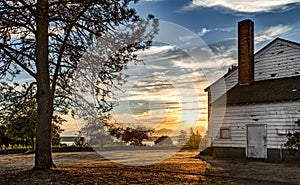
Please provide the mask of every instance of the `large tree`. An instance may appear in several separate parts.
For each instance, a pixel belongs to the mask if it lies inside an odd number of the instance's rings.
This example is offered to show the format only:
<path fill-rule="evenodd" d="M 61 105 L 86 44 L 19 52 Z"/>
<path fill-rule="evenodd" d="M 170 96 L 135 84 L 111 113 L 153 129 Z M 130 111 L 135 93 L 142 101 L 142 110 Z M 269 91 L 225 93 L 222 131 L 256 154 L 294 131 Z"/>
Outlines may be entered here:
<path fill-rule="evenodd" d="M 142 20 L 136 13 L 134 9 L 129 8 L 129 2 L 137 3 L 137 0 L 87 0 L 83 1 L 73 0 L 1 0 L 0 5 L 0 77 L 12 80 L 18 80 L 17 75 L 25 72 L 32 77 L 32 82 L 28 87 L 28 89 L 36 87 L 37 91 L 36 97 L 38 106 L 37 114 L 36 135 L 36 144 L 35 169 L 47 169 L 53 167 L 51 144 L 51 121 L 54 111 L 66 112 L 73 103 L 73 96 L 75 88 L 72 85 L 75 79 L 73 77 L 80 63 L 80 59 L 90 46 L 97 41 L 97 38 L 106 39 L 106 46 L 115 48 L 114 54 L 109 55 L 102 68 L 97 73 L 94 89 L 97 97 L 97 107 L 100 113 L 107 112 L 111 109 L 112 105 L 106 97 L 111 95 L 112 89 L 115 85 L 114 80 L 119 72 L 124 69 L 129 61 L 139 61 L 134 53 L 139 49 L 147 48 L 151 43 L 153 36 L 157 31 L 157 21 L 150 15 L 147 20 Z M 117 27 L 124 32 L 123 37 L 119 38 L 114 38 L 115 31 Z M 152 29 L 146 29 L 152 24 Z M 116 40 L 109 40 L 113 38 Z"/>

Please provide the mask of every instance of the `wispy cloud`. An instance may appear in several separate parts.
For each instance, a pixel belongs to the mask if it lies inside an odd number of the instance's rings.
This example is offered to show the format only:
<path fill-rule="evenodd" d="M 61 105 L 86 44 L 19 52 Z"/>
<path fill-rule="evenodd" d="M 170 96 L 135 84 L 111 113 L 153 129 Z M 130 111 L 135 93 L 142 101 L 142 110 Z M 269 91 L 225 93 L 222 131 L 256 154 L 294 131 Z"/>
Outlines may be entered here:
<path fill-rule="evenodd" d="M 230 32 L 234 30 L 235 29 L 234 27 L 222 28 L 209 28 L 203 27 L 198 33 L 199 36 L 203 36 L 208 33 L 212 31 L 229 32 Z"/>
<path fill-rule="evenodd" d="M 281 35 L 285 34 L 293 30 L 293 27 L 291 26 L 279 24 L 280 25 L 272 26 L 270 27 L 260 31 L 256 34 L 255 39 L 255 43 L 258 44 L 262 42 L 272 40 L 277 37 Z"/>
<path fill-rule="evenodd" d="M 265 1 L 257 0 L 221 0 L 217 1 L 205 0 L 193 0 L 192 4 L 189 5 L 181 9 L 184 10 L 190 10 L 198 6 L 199 7 L 210 7 L 208 8 L 217 7 L 223 7 L 231 10 L 236 12 L 251 13 L 266 12 L 270 12 L 276 10 L 280 10 L 282 11 L 287 10 L 292 7 L 287 6 L 295 3 L 300 3 L 300 0 L 263 0 Z"/>
<path fill-rule="evenodd" d="M 136 52 L 136 54 L 143 58 L 145 58 L 149 56 L 153 56 L 152 57 L 159 54 L 163 54 L 166 53 L 171 50 L 174 50 L 175 48 L 174 46 L 166 45 L 164 46 L 151 46 L 149 49 L 141 51 Z"/>
<path fill-rule="evenodd" d="M 207 33 L 211 31 L 212 30 L 205 28 L 201 28 L 203 29 L 199 32 L 198 33 L 199 36 L 203 36 Z"/>
<path fill-rule="evenodd" d="M 120 122 L 145 123 L 154 128 L 158 123 L 160 128 L 176 128 L 179 124 L 183 126 L 190 127 L 197 121 L 200 110 L 206 110 L 206 103 L 198 96 L 202 96 L 205 101 L 207 96 L 203 94 L 203 90 L 209 83 L 205 71 L 216 68 L 216 63 L 212 62 L 211 51 L 206 45 L 207 50 L 199 48 L 205 46 L 200 46 L 196 49 L 181 50 L 173 46 L 165 45 L 153 46 L 150 50 L 146 50 L 138 53 L 138 56 L 144 59 L 145 65 L 136 65 L 132 64 L 128 65 L 128 69 L 123 72 L 129 75 L 128 82 L 121 88 L 125 90 L 125 94 L 121 93 L 118 97 L 120 105 L 114 109 L 114 114 Z M 185 43 L 198 36 L 190 37 L 183 35 L 180 39 Z M 196 62 L 191 56 L 199 55 Z M 190 57 L 189 53 L 193 53 Z"/>
<path fill-rule="evenodd" d="M 237 63 L 237 59 L 236 61 L 237 55 L 237 50 L 236 39 L 229 39 L 218 43 L 210 45 L 210 48 L 213 50 L 215 58 L 214 58 L 225 72 L 228 68 L 229 66 L 234 65 Z"/>
<path fill-rule="evenodd" d="M 187 5 L 181 8 L 179 11 L 188 11 L 194 9 L 198 7 L 197 5 L 191 2 L 192 3 L 190 3 Z"/>

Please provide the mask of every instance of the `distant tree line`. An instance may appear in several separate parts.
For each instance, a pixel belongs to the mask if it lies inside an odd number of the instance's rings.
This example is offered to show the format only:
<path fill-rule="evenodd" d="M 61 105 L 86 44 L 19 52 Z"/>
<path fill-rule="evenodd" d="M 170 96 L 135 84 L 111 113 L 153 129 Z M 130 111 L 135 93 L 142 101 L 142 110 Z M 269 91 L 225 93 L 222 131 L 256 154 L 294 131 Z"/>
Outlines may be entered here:
<path fill-rule="evenodd" d="M 89 139 L 88 144 L 94 146 L 105 147 L 103 146 L 115 145 L 116 143 L 137 146 L 144 146 L 143 141 L 149 139 L 152 133 L 153 133 L 153 129 L 148 128 L 143 126 L 138 126 L 134 127 L 124 126 L 123 124 L 119 123 L 113 123 L 115 124 L 109 123 L 97 122 L 97 120 L 90 119 L 92 120 L 87 120 L 87 124 L 82 128 L 84 135 L 88 136 Z"/>
<path fill-rule="evenodd" d="M 199 132 L 199 131 L 194 132 L 192 128 L 190 130 L 190 135 L 187 134 L 186 131 L 182 130 L 180 131 L 177 139 L 178 145 L 184 148 L 191 149 L 198 149 L 201 141 L 202 137 Z M 173 146 L 174 144 L 170 136 L 162 136 L 155 140 L 155 145 L 158 146 Z"/>
<path fill-rule="evenodd" d="M 202 137 L 198 130 L 195 133 L 191 127 L 190 130 L 190 134 L 188 137 L 186 131 L 182 130 L 181 130 L 179 135 L 178 138 L 178 144 L 184 148 L 191 149 L 198 149 L 201 141 Z"/>
<path fill-rule="evenodd" d="M 35 150 L 35 141 L 36 137 L 35 132 L 35 124 L 36 122 L 29 121 L 29 120 L 25 118 L 25 119 L 20 118 L 13 122 L 9 122 L 5 124 L 1 124 L 0 127 L 0 149 L 7 149 L 10 145 L 12 148 L 21 146 L 24 147 L 29 147 L 33 150 Z M 55 146 L 60 145 L 60 134 L 63 130 L 60 127 L 61 122 L 57 123 L 53 122 L 53 127 L 51 137 L 52 135 L 52 145 Z M 62 121 L 62 119 L 57 116 L 54 116 L 53 119 L 54 120 Z"/>
<path fill-rule="evenodd" d="M 157 146 L 173 146 L 173 142 L 171 138 L 168 136 L 163 136 L 159 137 L 159 138 L 155 140 L 154 144 Z"/>
<path fill-rule="evenodd" d="M 5 148 L 17 146 L 31 147 L 33 151 L 35 148 L 36 131 L 37 113 L 37 103 L 34 97 L 34 89 L 30 90 L 31 91 L 26 90 L 27 86 L 25 85 L 21 86 L 16 83 L 12 86 L 8 86 L 8 84 L 2 83 L 2 87 L 0 89 L 0 105 L 1 109 L 0 122 L 0 148 Z M 59 126 L 66 121 L 57 115 L 52 115 L 52 130 L 51 134 L 52 140 L 52 145 L 59 145 L 60 134 L 63 130 Z"/>
<path fill-rule="evenodd" d="M 13 121 L 5 123 L 0 125 L 0 149 L 7 149 L 10 145 L 12 148 L 21 146 L 24 147 L 29 147 L 33 150 L 35 150 L 35 144 L 36 134 L 35 136 L 36 130 L 35 132 L 36 117 L 32 117 L 29 115 L 24 115 L 24 116 L 17 119 Z M 64 120 L 58 116 L 53 116 L 52 135 L 51 133 L 52 141 L 52 145 L 55 146 L 60 145 L 60 134 L 63 130 L 60 127 L 60 126 Z"/>
<path fill-rule="evenodd" d="M 151 134 L 153 133 L 153 130 L 148 128 L 139 126 L 135 128 L 118 126 L 113 125 L 109 127 L 109 130 L 110 134 L 118 139 L 122 140 L 124 143 L 135 146 L 144 146 L 143 141 L 149 139 Z"/>

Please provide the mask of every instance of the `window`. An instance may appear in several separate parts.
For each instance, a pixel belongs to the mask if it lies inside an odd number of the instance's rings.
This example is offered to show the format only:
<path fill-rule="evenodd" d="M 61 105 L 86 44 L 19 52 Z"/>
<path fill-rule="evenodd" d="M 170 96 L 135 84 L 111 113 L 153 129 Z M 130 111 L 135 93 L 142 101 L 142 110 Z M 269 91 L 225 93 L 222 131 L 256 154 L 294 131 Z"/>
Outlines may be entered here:
<path fill-rule="evenodd" d="M 231 135 L 230 128 L 221 128 L 220 131 L 220 138 L 223 139 L 230 139 L 231 137 Z"/>

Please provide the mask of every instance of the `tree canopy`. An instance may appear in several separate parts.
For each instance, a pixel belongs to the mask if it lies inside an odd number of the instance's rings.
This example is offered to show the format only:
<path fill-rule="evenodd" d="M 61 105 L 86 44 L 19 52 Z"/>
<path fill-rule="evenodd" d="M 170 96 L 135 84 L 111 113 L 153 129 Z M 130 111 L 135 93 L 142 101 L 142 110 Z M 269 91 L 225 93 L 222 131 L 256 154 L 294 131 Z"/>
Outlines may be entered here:
<path fill-rule="evenodd" d="M 198 149 L 201 141 L 202 139 L 202 137 L 198 130 L 197 129 L 195 133 L 192 128 L 190 129 L 191 135 L 189 139 L 186 144 L 189 148 L 196 149 Z"/>
<path fill-rule="evenodd" d="M 95 79 L 92 87 L 99 115 L 103 117 L 110 111 L 113 105 L 108 99 L 113 95 L 112 88 L 120 84 L 113 81 L 117 78 L 124 81 L 124 77 L 117 75 L 125 68 L 127 63 L 131 61 L 138 62 L 135 51 L 146 48 L 151 45 L 151 41 L 157 31 L 157 21 L 151 15 L 145 20 L 139 17 L 134 9 L 128 7 L 131 2 L 136 4 L 137 0 L 90 0 L 83 1 L 71 0 L 25 0 L 9 1 L 0 1 L 0 78 L 12 81 L 22 81 L 16 75 L 27 73 L 31 78 L 27 86 L 28 92 L 35 88 L 34 97 L 37 101 L 36 147 L 35 164 L 35 169 L 46 169 L 52 167 L 51 141 L 52 117 L 54 111 L 65 113 L 72 109 L 77 88 L 74 88 L 75 77 L 79 66 L 82 62 L 81 58 L 88 49 L 100 40 L 106 52 L 97 54 L 105 59 L 101 69 L 92 74 L 88 73 L 84 76 L 94 75 Z M 11 84 L 2 83 L 1 88 L 11 89 Z M 9 116 L 8 111 L 4 116 Z"/>
<path fill-rule="evenodd" d="M 129 144 L 135 146 L 144 146 L 143 142 L 142 141 L 150 138 L 150 136 L 153 132 L 153 130 L 148 128 L 139 126 L 135 128 L 111 125 L 108 130 L 112 136 L 116 137 L 117 139 L 121 139 L 124 143 Z"/>
<path fill-rule="evenodd" d="M 171 138 L 168 136 L 163 136 L 159 137 L 157 140 L 156 139 L 154 143 L 156 144 L 154 145 L 163 146 L 173 146 L 173 142 Z"/>
<path fill-rule="evenodd" d="M 8 144 L 14 145 L 18 144 L 26 146 L 31 146 L 34 150 L 34 142 L 36 135 L 36 131 L 35 127 L 37 120 L 37 103 L 35 97 L 35 88 L 29 88 L 26 83 L 21 86 L 17 83 L 10 85 L 6 83 L 2 83 L 0 90 L 0 109 L 1 113 L 0 120 L 1 129 L 4 135 L 8 138 L 8 142 L 4 143 L 8 146 Z M 62 130 L 60 127 L 61 124 L 66 121 L 57 115 L 53 115 L 52 120 L 52 145 L 59 145 L 60 134 Z"/>

